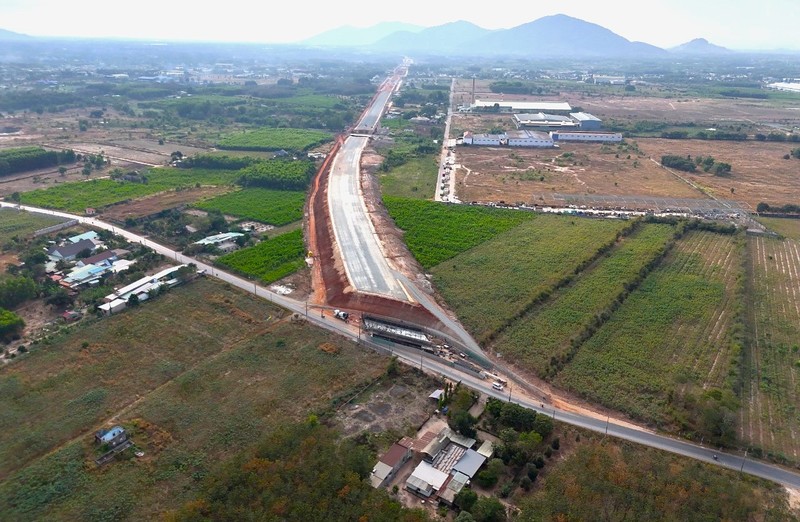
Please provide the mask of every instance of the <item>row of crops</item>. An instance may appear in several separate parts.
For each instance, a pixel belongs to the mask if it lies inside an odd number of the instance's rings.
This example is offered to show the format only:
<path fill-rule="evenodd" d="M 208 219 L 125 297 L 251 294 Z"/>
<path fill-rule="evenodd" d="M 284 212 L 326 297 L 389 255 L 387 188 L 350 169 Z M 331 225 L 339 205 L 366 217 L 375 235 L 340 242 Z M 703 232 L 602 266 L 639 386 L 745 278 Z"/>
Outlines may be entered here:
<path fill-rule="evenodd" d="M 731 391 L 715 387 L 717 394 L 703 395 L 702 390 L 713 364 L 729 369 L 733 364 L 733 341 L 726 328 L 716 328 L 721 318 L 735 316 L 736 282 L 741 272 L 740 256 L 730 255 L 735 248 L 735 237 L 707 232 L 692 232 L 667 256 L 660 268 L 651 273 L 608 320 L 585 342 L 572 360 L 558 375 L 555 382 L 587 398 L 644 420 L 658 424 L 703 431 L 704 415 L 722 415 L 736 405 L 706 404 L 704 400 L 728 398 Z M 712 264 L 699 252 L 715 252 Z"/>
<path fill-rule="evenodd" d="M 497 345 L 502 347 L 502 351 L 527 367 L 535 369 L 540 376 L 551 376 L 564 361 L 573 347 L 572 341 L 576 335 L 597 320 L 599 315 L 609 310 L 616 300 L 620 299 L 646 266 L 659 256 L 674 233 L 674 227 L 663 224 L 648 224 L 642 226 L 592 267 L 582 273 L 569 285 L 554 293 L 547 303 L 518 320 L 497 339 Z"/>

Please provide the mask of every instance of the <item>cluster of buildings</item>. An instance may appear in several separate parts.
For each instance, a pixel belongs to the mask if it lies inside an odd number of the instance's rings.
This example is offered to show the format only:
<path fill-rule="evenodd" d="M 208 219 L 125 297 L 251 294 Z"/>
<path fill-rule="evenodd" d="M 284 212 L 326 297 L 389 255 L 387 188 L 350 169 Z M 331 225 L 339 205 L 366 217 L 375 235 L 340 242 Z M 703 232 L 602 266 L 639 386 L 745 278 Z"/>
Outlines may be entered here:
<path fill-rule="evenodd" d="M 100 250 L 105 247 L 95 231 L 91 231 L 67 238 L 59 244 L 51 246 L 47 251 L 49 261 L 45 267 L 50 276 L 51 280 L 70 290 L 78 290 L 83 287 L 99 285 L 103 276 L 109 273 L 117 273 L 128 269 L 135 261 L 123 259 L 130 252 L 124 249 Z M 66 263 L 74 265 L 69 271 L 58 270 L 58 263 Z"/>
<path fill-rule="evenodd" d="M 236 242 L 237 238 L 244 236 L 244 234 L 236 232 L 226 232 L 206 237 L 197 241 L 193 244 L 207 246 L 213 246 L 225 253 L 233 252 L 239 248 Z"/>
<path fill-rule="evenodd" d="M 384 454 L 380 457 L 370 476 L 371 484 L 375 487 L 385 487 L 396 478 L 400 470 L 406 462 L 413 461 L 414 469 L 405 481 L 405 489 L 426 500 L 436 500 L 452 506 L 456 495 L 467 485 L 493 453 L 492 442 L 486 441 L 475 451 L 476 440 L 457 433 L 445 426 L 440 432 L 429 431 L 417 439 L 405 437 L 395 444 Z"/>
<path fill-rule="evenodd" d="M 558 142 L 622 142 L 622 133 L 603 131 L 602 120 L 591 114 L 584 112 L 572 112 L 572 107 L 566 102 L 535 102 L 476 100 L 474 104 L 467 108 L 461 107 L 461 111 L 484 110 L 492 108 L 501 112 L 512 112 L 514 123 L 518 130 L 499 134 L 475 134 L 468 132 L 460 139 L 462 144 L 473 145 L 520 147 L 540 147 L 544 148 L 555 147 Z"/>
<path fill-rule="evenodd" d="M 150 276 L 146 276 L 126 286 L 116 290 L 104 298 L 104 303 L 97 308 L 108 315 L 118 312 L 126 308 L 131 298 L 135 296 L 138 302 L 143 302 L 150 298 L 151 294 L 158 291 L 163 287 L 170 288 L 180 284 L 181 280 L 176 277 L 176 272 L 189 265 L 182 264 L 178 266 L 168 268 Z"/>

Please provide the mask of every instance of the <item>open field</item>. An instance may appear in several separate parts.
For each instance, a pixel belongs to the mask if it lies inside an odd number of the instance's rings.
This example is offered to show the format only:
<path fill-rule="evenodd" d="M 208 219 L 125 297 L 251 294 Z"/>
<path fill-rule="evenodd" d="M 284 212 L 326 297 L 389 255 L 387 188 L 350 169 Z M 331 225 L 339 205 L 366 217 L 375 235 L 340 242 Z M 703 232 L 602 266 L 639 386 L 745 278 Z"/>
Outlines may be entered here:
<path fill-rule="evenodd" d="M 208 210 L 218 210 L 224 214 L 250 219 L 277 226 L 285 225 L 302 219 L 306 194 L 301 191 L 287 191 L 257 188 L 248 188 L 208 200 L 202 202 L 196 205 L 199 209 Z"/>
<path fill-rule="evenodd" d="M 680 173 L 716 197 L 734 200 L 749 206 L 754 210 L 759 202 L 766 202 L 772 205 L 781 205 L 789 203 L 797 203 L 797 198 L 800 193 L 800 178 L 796 175 L 800 168 L 800 163 L 797 159 L 784 160 L 783 156 L 798 144 L 751 141 L 742 142 L 691 140 L 671 140 L 656 138 L 642 138 L 637 141 L 642 152 L 658 161 L 664 155 L 670 154 L 698 156 L 712 156 L 718 161 L 729 163 L 732 167 L 731 177 L 721 177 L 708 173 Z"/>
<path fill-rule="evenodd" d="M 306 266 L 305 261 L 305 246 L 303 240 L 302 230 L 298 229 L 261 242 L 254 246 L 227 254 L 217 259 L 216 263 L 229 268 L 248 277 L 254 277 L 265 283 L 271 283 L 291 274 Z"/>
<path fill-rule="evenodd" d="M 794 240 L 780 240 L 752 236 L 748 241 L 748 308 L 747 313 L 748 339 L 745 355 L 744 389 L 742 393 L 743 403 L 740 419 L 740 438 L 777 458 L 785 457 L 796 463 L 800 458 L 800 423 L 798 412 L 800 401 L 800 312 L 800 244 Z"/>
<path fill-rule="evenodd" d="M 0 211 L 0 245 L 4 244 L 8 240 L 15 236 L 24 237 L 32 233 L 37 230 L 62 222 L 62 219 L 43 215 L 17 211 L 12 209 L 2 208 Z"/>
<path fill-rule="evenodd" d="M 27 405 L 31 417 L 47 416 L 47 424 L 61 436 L 55 441 L 40 418 L 33 434 L 21 411 L 14 412 L 22 421 L 14 426 L 4 423 L 4 437 L 16 446 L 49 437 L 46 449 L 56 450 L 9 476 L 0 489 L 0 505 L 5 515 L 15 520 L 52 519 L 152 519 L 165 510 L 178 507 L 195 496 L 201 480 L 229 457 L 248 449 L 274 428 L 326 409 L 334 399 L 353 390 L 382 373 L 385 363 L 378 357 L 319 329 L 285 321 L 275 322 L 281 310 L 210 280 L 178 290 L 140 308 L 93 324 L 91 331 L 77 332 L 10 367 L 4 374 L 4 400 L 47 402 L 40 394 L 71 405 L 71 409 Z M 116 461 L 98 469 L 93 463 L 92 432 L 108 418 L 127 427 L 146 457 L 134 459 L 130 450 Z M 128 340 L 130 328 L 138 323 L 141 336 Z M 73 426 L 68 431 L 55 419 L 61 414 Z M 177 323 L 163 318 L 176 316 L 176 308 L 185 319 Z M 3 459 L 7 472 L 16 460 Z M 87 335 L 91 346 L 80 348 Z M 66 439 L 78 438 L 58 447 Z"/>
<path fill-rule="evenodd" d="M 667 196 L 685 198 L 701 198 L 706 197 L 636 151 L 636 142 L 625 144 L 561 144 L 559 149 L 505 148 L 475 146 L 457 147 L 456 162 L 462 167 L 455 170 L 457 195 L 463 201 L 501 201 L 544 205 L 553 204 L 553 193 L 583 194 Z"/>
<path fill-rule="evenodd" d="M 438 158 L 434 156 L 419 158 L 414 158 L 402 165 L 393 168 L 386 172 L 378 172 L 377 175 L 380 181 L 382 194 L 395 197 L 423 199 L 432 199 L 435 192 L 438 172 Z"/>
<path fill-rule="evenodd" d="M 331 140 L 331 134 L 325 132 L 305 129 L 271 128 L 263 128 L 258 130 L 226 135 L 219 142 L 218 146 L 222 149 L 228 149 L 254 151 L 269 151 L 283 149 L 295 151 L 304 151 Z"/>
<path fill-rule="evenodd" d="M 73 212 L 83 212 L 86 207 L 100 208 L 123 201 L 182 187 L 190 187 L 200 185 L 231 185 L 241 176 L 237 171 L 163 168 L 150 170 L 147 183 L 122 182 L 109 179 L 101 179 L 82 182 L 61 184 L 47 189 L 40 189 L 22 194 L 21 202 L 28 205 L 67 210 Z"/>
<path fill-rule="evenodd" d="M 253 335 L 269 324 L 261 310 L 261 305 L 223 285 L 208 280 L 199 280 L 184 287 L 180 287 L 140 307 L 107 319 L 83 322 L 46 344 L 31 346 L 31 353 L 0 370 L 0 385 L 6 392 L 2 394 L 0 442 L 0 476 L 4 477 L 38 457 L 99 423 L 111 411 L 116 411 L 134 401 L 136 397 L 156 388 L 201 360 Z"/>
<path fill-rule="evenodd" d="M 694 410 L 706 393 L 730 393 L 739 357 L 732 330 L 736 322 L 739 299 L 737 287 L 742 279 L 741 240 L 734 236 L 703 232 L 691 232 L 676 244 L 657 270 L 653 271 L 596 332 L 581 346 L 572 360 L 557 376 L 555 382 L 588 398 L 638 418 L 669 428 L 690 429 L 697 428 L 699 412 Z"/>
<path fill-rule="evenodd" d="M 201 186 L 200 188 L 192 187 L 171 191 L 163 192 L 133 200 L 129 202 L 111 205 L 102 210 L 103 218 L 123 222 L 128 218 L 135 219 L 150 216 L 162 211 L 191 204 L 200 201 L 216 197 L 231 191 L 231 186 Z"/>
<path fill-rule="evenodd" d="M 551 297 L 509 326 L 496 340 L 493 349 L 504 354 L 504 358 L 531 370 L 544 377 L 555 373 L 571 356 L 572 341 L 591 325 L 599 315 L 610 310 L 614 303 L 637 278 L 647 265 L 653 262 L 664 250 L 667 243 L 674 233 L 674 227 L 662 224 L 646 224 L 641 226 L 629 236 L 625 237 L 612 249 L 595 263 L 576 276 L 572 283 L 554 292 Z"/>
<path fill-rule="evenodd" d="M 765 225 L 769 230 L 777 233 L 788 239 L 800 240 L 800 219 L 780 218 L 776 218 L 758 217 L 758 221 Z"/>
<path fill-rule="evenodd" d="M 431 271 L 435 285 L 448 305 L 454 310 L 466 328 L 481 342 L 485 342 L 532 306 L 563 279 L 578 270 L 602 248 L 614 242 L 618 233 L 631 224 L 622 221 L 573 218 L 553 215 L 536 215 L 534 218 L 434 267 Z M 461 227 L 460 222 L 453 221 L 450 227 Z"/>

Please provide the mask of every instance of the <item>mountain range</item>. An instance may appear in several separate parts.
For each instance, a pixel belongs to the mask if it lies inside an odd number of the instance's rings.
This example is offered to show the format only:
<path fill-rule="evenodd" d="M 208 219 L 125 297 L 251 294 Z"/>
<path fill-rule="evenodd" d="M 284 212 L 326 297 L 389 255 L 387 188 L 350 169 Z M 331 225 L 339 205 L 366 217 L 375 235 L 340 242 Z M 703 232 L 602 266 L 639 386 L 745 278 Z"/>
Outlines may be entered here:
<path fill-rule="evenodd" d="M 366 28 L 342 27 L 323 33 L 301 43 L 315 46 L 368 47 L 373 51 L 382 52 L 439 54 L 527 56 L 546 57 L 576 56 L 589 57 L 653 57 L 666 56 L 670 53 L 687 54 L 717 54 L 732 52 L 700 38 L 674 48 L 667 50 L 642 42 L 633 42 L 599 25 L 565 15 L 561 14 L 544 17 L 509 29 L 489 30 L 466 21 L 458 21 L 427 28 L 413 26 L 393 30 L 403 24 L 385 23 Z"/>

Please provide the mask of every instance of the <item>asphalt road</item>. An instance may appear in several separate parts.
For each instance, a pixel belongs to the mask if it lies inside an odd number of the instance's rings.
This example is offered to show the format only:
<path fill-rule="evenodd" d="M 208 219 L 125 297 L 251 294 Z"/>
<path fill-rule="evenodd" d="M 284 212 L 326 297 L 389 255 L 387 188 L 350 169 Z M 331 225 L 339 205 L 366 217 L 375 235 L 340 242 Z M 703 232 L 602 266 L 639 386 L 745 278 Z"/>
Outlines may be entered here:
<path fill-rule="evenodd" d="M 800 488 L 800 474 L 778 466 L 705 447 L 645 430 L 639 430 L 617 424 L 611 419 L 603 419 L 552 408 L 542 402 L 536 402 L 514 394 L 513 382 L 508 390 L 512 393 L 495 391 L 489 382 L 459 371 L 438 358 L 420 351 L 398 345 L 391 347 L 392 353 L 408 364 L 437 373 L 487 395 L 503 400 L 509 400 L 526 407 L 552 416 L 556 420 L 641 444 L 757 476 L 789 487 Z M 385 353 L 388 347 L 372 342 L 353 326 L 333 318 L 331 314 L 322 315 L 323 311 L 318 308 L 309 309 L 306 302 L 293 299 L 275 293 L 250 281 L 198 261 L 145 238 L 94 218 L 74 215 L 63 212 L 18 205 L 0 201 L 0 207 L 17 208 L 32 212 L 77 220 L 84 224 L 107 230 L 124 237 L 132 242 L 141 244 L 181 263 L 193 263 L 200 269 L 205 269 L 208 274 L 301 315 L 306 315 L 310 323 L 364 344 Z M 718 460 L 711 458 L 716 453 Z"/>
<path fill-rule="evenodd" d="M 381 295 L 404 301 L 410 300 L 404 289 L 395 276 L 386 259 L 361 194 L 360 183 L 360 160 L 362 152 L 370 138 L 364 137 L 350 136 L 344 142 L 332 164 L 328 182 L 328 205 L 335 241 L 345 268 L 348 279 L 353 287 L 359 292 Z"/>

